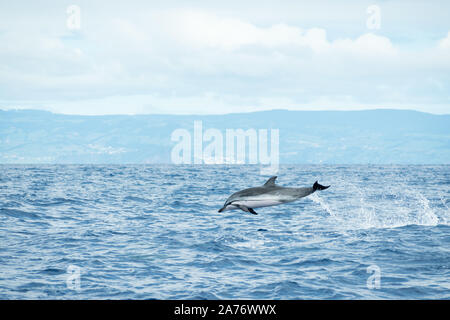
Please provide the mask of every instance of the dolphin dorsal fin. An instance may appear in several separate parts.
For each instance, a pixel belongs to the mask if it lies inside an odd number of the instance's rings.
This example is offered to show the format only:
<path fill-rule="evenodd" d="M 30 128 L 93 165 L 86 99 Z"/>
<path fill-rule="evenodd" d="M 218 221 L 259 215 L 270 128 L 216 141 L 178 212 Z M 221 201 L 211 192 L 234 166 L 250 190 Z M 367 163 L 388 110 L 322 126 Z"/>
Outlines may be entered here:
<path fill-rule="evenodd" d="M 262 186 L 266 187 L 275 186 L 275 181 L 277 178 L 277 176 L 272 176 L 272 177 L 267 180 L 267 182 Z"/>

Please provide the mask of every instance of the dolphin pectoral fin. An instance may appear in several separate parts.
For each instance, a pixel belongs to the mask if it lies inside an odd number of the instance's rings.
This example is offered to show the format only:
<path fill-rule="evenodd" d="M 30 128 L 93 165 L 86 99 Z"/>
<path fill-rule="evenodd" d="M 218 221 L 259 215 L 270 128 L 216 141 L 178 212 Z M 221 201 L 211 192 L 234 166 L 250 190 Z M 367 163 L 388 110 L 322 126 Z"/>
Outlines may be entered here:
<path fill-rule="evenodd" d="M 246 212 L 249 212 L 256 215 L 257 213 L 251 208 L 249 208 L 243 205 L 237 205 L 239 209 L 240 209 Z"/>
<path fill-rule="evenodd" d="M 246 212 L 249 212 L 249 209 L 245 206 L 241 205 L 237 205 L 238 208 Z"/>

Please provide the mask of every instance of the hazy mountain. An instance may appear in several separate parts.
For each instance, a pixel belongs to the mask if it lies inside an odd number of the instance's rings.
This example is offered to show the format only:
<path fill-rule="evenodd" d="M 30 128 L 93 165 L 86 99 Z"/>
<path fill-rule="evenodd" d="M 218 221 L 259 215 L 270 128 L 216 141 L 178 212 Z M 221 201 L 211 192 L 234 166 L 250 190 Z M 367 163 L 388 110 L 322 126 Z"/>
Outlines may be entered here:
<path fill-rule="evenodd" d="M 180 128 L 188 130 L 193 137 L 194 120 L 202 120 L 203 131 L 212 128 L 218 129 L 223 135 L 225 144 L 225 129 L 279 129 L 280 163 L 383 163 L 450 164 L 450 115 L 435 115 L 413 111 L 381 110 L 363 111 L 293 111 L 277 110 L 251 113 L 199 116 L 153 115 L 81 116 L 56 114 L 44 111 L 24 110 L 0 111 L 0 163 L 171 163 L 171 150 L 177 143 L 170 140 L 173 130 Z"/>

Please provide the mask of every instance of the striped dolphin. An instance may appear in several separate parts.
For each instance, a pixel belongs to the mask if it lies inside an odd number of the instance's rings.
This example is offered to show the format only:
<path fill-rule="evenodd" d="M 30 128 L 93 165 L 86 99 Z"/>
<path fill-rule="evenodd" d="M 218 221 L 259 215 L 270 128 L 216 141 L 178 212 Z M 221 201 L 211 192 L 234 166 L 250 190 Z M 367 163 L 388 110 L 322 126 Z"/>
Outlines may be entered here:
<path fill-rule="evenodd" d="M 224 206 L 217 212 L 222 212 L 227 210 L 240 209 L 246 212 L 249 212 L 253 214 L 258 214 L 252 209 L 255 208 L 272 206 L 291 202 L 309 195 L 318 190 L 325 190 L 331 186 L 322 186 L 316 181 L 312 187 L 294 188 L 282 187 L 275 184 L 276 176 L 272 176 L 263 186 L 244 189 L 233 194 L 226 200 Z"/>

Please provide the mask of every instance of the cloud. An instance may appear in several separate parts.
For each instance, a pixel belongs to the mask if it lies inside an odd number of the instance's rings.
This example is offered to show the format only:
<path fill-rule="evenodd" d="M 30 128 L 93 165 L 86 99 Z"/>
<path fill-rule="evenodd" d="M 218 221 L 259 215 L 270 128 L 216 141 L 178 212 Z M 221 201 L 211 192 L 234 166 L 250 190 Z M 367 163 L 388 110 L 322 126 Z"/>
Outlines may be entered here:
<path fill-rule="evenodd" d="M 438 47 L 444 49 L 450 49 L 450 31 L 449 31 L 446 37 L 440 40 L 438 44 Z"/>
<path fill-rule="evenodd" d="M 450 46 L 450 32 L 438 41 L 433 40 L 422 46 L 404 45 L 393 33 L 367 30 L 363 22 L 360 32 L 337 33 L 324 19 L 321 23 L 305 25 L 284 21 L 277 15 L 264 14 L 269 20 L 252 20 L 252 14 L 235 14 L 220 10 L 195 8 L 153 8 L 146 10 L 131 6 L 126 9 L 112 6 L 107 13 L 86 3 L 81 5 L 82 18 L 81 31 L 68 31 L 62 18 L 59 29 L 55 25 L 55 17 L 51 15 L 45 19 L 26 16 L 27 24 L 14 22 L 14 14 L 0 16 L 6 19 L 0 25 L 0 79 L 1 94 L 0 107 L 21 106 L 88 114 L 153 112 L 164 113 L 221 113 L 276 108 L 303 109 L 357 109 L 373 107 L 416 108 L 426 111 L 449 112 L 450 64 L 448 50 Z M 362 18 L 366 13 L 365 8 L 361 8 Z"/>
<path fill-rule="evenodd" d="M 381 55 L 393 55 L 397 53 L 397 49 L 394 47 L 389 38 L 383 36 L 379 36 L 372 33 L 367 33 L 354 40 L 350 39 L 339 39 L 334 42 L 333 45 L 336 49 L 353 53 L 361 55 L 375 55 L 378 57 Z"/>
<path fill-rule="evenodd" d="M 327 33 L 325 29 L 319 28 L 302 29 L 284 24 L 276 24 L 269 27 L 258 27 L 248 22 L 229 18 L 221 18 L 214 14 L 203 12 L 183 11 L 170 14 L 170 18 L 177 26 L 177 37 L 180 42 L 188 46 L 210 47 L 226 50 L 237 50 L 247 46 L 257 46 L 281 50 L 285 48 L 302 47 L 308 48 L 317 53 L 329 52 L 334 50 L 351 52 L 355 54 L 395 54 L 395 49 L 388 38 L 370 33 L 365 34 L 354 40 L 348 38 L 331 41 L 327 40 Z"/>
<path fill-rule="evenodd" d="M 178 40 L 187 45 L 218 48 L 226 50 L 235 50 L 247 46 L 260 46 L 272 48 L 286 46 L 305 46 L 319 50 L 323 47 L 328 45 L 326 38 L 326 32 L 321 29 L 304 30 L 284 24 L 278 24 L 268 27 L 258 27 L 248 22 L 230 18 L 221 18 L 213 14 L 204 12 L 185 11 L 172 14 L 171 17 L 177 26 L 178 32 Z"/>

